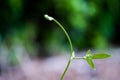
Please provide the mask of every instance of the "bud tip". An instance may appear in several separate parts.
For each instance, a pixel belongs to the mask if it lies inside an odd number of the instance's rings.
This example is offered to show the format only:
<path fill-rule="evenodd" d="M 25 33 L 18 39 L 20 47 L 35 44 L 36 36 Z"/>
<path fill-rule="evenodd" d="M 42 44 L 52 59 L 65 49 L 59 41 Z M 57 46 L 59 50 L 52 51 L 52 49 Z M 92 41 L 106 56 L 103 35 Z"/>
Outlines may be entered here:
<path fill-rule="evenodd" d="M 47 20 L 52 21 L 54 18 L 50 16 L 49 17 L 46 13 L 44 16 Z"/>

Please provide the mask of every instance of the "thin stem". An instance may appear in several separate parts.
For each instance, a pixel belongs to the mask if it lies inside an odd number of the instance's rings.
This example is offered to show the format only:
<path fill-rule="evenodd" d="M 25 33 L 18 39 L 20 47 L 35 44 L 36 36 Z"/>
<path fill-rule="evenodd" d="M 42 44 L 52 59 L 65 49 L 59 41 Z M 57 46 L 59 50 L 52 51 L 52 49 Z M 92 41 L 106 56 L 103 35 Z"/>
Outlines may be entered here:
<path fill-rule="evenodd" d="M 67 32 L 61 24 L 55 19 L 52 20 L 55 21 L 64 32 L 68 39 L 70 46 L 70 54 L 72 57 L 73 50 L 72 43 L 70 38 Z"/>
<path fill-rule="evenodd" d="M 63 79 L 70 65 L 73 55 L 74 55 L 73 50 L 72 43 L 70 38 L 67 32 L 61 24 L 55 19 L 52 20 L 55 21 L 60 27 L 63 31 L 67 37 L 70 45 L 70 57 L 66 67 L 61 77 L 60 76 L 60 80 L 64 80 Z"/>
<path fill-rule="evenodd" d="M 64 77 L 70 65 L 71 61 L 71 60 L 70 58 L 65 69 L 62 75 L 59 80 L 63 80 Z"/>
<path fill-rule="evenodd" d="M 50 16 L 48 16 L 47 14 L 43 16 L 47 19 L 47 20 L 52 21 L 52 20 L 59 25 L 59 26 L 63 31 L 68 39 L 70 46 L 70 57 L 66 67 L 61 77 L 60 76 L 60 80 L 64 80 L 63 79 L 70 65 L 71 61 L 75 55 L 74 54 L 71 40 L 67 32 L 64 28 L 57 20 Z"/>
<path fill-rule="evenodd" d="M 73 57 L 73 59 L 86 59 L 83 57 Z"/>

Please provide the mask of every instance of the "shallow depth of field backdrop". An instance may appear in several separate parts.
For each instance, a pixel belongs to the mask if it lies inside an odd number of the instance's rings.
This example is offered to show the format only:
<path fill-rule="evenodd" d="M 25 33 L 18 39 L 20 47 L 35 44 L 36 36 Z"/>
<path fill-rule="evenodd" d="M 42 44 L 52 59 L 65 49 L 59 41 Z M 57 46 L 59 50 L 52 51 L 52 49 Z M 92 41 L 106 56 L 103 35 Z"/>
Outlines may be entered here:
<path fill-rule="evenodd" d="M 6 69 L 5 67 L 9 66 L 13 66 L 19 64 L 19 60 L 23 56 L 28 55 L 33 58 L 36 57 L 40 59 L 42 58 L 49 57 L 55 55 L 60 55 L 66 53 L 68 53 L 69 49 L 69 45 L 66 37 L 60 28 L 53 22 L 48 21 L 44 18 L 44 14 L 47 14 L 57 19 L 65 28 L 68 32 L 70 36 L 73 43 L 74 49 L 76 51 L 82 51 L 90 49 L 98 49 L 102 50 L 112 48 L 118 48 L 120 45 L 120 40 L 119 36 L 120 32 L 120 1 L 118 0 L 0 0 L 0 63 L 1 71 L 3 70 L 1 69 Z"/>

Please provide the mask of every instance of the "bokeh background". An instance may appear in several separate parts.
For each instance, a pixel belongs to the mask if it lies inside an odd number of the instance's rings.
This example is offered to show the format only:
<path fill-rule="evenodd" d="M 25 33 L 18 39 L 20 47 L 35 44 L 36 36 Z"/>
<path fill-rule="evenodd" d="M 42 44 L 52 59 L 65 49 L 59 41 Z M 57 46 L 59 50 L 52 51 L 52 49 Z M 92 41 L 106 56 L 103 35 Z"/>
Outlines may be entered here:
<path fill-rule="evenodd" d="M 73 43 L 74 49 L 76 51 L 92 49 L 99 49 L 118 48 L 120 45 L 120 40 L 119 36 L 120 32 L 120 1 L 118 0 L 0 0 L 0 55 L 1 59 L 0 61 L 1 67 L 3 70 L 6 66 L 19 64 L 19 61 L 23 60 L 24 63 L 24 56 L 26 61 L 28 59 L 28 55 L 31 57 L 38 57 L 39 59 L 50 56 L 64 54 L 68 53 L 69 49 L 69 44 L 67 39 L 62 30 L 53 22 L 48 21 L 44 18 L 44 14 L 47 14 L 53 17 L 59 21 L 65 28 L 69 34 Z"/>

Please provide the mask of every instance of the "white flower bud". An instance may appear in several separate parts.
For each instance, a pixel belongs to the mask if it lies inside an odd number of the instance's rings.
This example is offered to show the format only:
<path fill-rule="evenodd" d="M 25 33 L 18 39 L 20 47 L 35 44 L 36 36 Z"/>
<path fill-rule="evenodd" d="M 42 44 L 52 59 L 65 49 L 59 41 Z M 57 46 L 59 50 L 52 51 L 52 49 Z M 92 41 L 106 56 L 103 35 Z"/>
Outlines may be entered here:
<path fill-rule="evenodd" d="M 44 16 L 47 20 L 52 21 L 54 18 L 50 16 L 49 17 L 46 13 Z"/>

